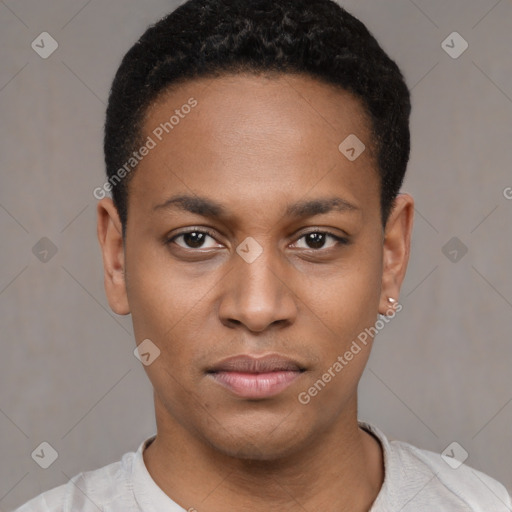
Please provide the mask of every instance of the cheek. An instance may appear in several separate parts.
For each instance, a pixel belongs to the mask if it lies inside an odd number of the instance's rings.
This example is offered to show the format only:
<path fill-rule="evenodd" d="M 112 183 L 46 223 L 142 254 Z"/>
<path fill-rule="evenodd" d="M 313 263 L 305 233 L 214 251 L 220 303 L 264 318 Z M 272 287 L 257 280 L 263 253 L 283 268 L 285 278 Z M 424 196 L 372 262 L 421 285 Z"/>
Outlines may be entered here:
<path fill-rule="evenodd" d="M 201 339 L 197 329 L 201 324 L 198 318 L 198 311 L 200 307 L 200 297 L 191 291 L 192 286 L 184 287 L 184 278 L 177 273 L 163 270 L 161 266 L 150 264 L 150 259 L 138 258 L 140 262 L 144 261 L 148 263 L 129 266 L 129 283 L 127 287 L 135 338 L 138 344 L 147 339 L 151 340 L 160 351 L 158 357 L 148 365 L 144 365 L 144 369 L 158 397 L 168 410 L 173 410 L 177 415 L 183 406 L 196 398 L 189 390 L 194 388 L 197 372 L 193 363 L 198 351 L 197 343 Z"/>
<path fill-rule="evenodd" d="M 170 258 L 165 258 L 165 251 L 132 249 L 127 256 L 127 293 L 130 306 L 135 337 L 137 344 L 148 338 L 160 349 L 160 354 L 154 364 L 144 367 L 154 384 L 158 381 L 168 388 L 173 378 L 186 385 L 200 376 L 199 368 L 194 363 L 200 353 L 216 343 L 214 317 L 211 312 L 211 294 L 217 290 L 219 275 L 211 273 L 204 273 L 200 276 L 194 276 L 178 265 L 170 263 Z"/>
<path fill-rule="evenodd" d="M 205 292 L 204 279 L 199 283 L 189 276 L 180 265 L 173 264 L 167 252 L 153 242 L 147 244 L 147 248 L 132 247 L 127 249 L 126 271 L 127 275 L 126 283 L 128 299 L 138 342 L 140 336 L 160 338 L 165 343 L 166 333 L 171 334 L 183 319 L 193 313 L 194 309 L 200 302 Z"/>
<path fill-rule="evenodd" d="M 320 279 L 308 279 L 306 284 L 303 288 L 303 294 L 307 314 L 317 323 L 319 328 L 323 329 L 331 340 L 337 341 L 334 348 L 340 350 L 363 330 L 367 327 L 374 324 L 377 318 L 381 290 L 382 268 L 382 260 L 378 244 L 360 246 L 335 269 L 331 269 L 327 274 Z"/>
<path fill-rule="evenodd" d="M 319 407 L 328 403 L 343 407 L 349 397 L 353 395 L 368 359 L 372 343 L 371 329 L 377 321 L 381 287 L 381 260 L 378 243 L 356 250 L 338 272 L 331 272 L 328 279 L 322 279 L 322 283 L 310 281 L 304 289 L 307 306 L 304 313 L 308 318 L 309 325 L 306 330 L 315 339 L 316 349 L 321 358 L 303 389 L 305 401 L 309 397 Z"/>

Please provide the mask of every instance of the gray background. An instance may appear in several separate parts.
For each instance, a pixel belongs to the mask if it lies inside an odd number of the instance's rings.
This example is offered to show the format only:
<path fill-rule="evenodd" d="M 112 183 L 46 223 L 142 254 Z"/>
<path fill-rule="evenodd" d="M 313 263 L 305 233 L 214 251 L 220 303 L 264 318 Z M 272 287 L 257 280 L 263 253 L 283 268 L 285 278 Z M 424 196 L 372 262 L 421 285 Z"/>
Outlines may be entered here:
<path fill-rule="evenodd" d="M 7 510 L 80 472 L 113 462 L 155 431 L 151 387 L 133 351 L 135 345 L 129 317 L 118 317 L 110 311 L 104 294 L 101 257 L 95 231 L 95 202 L 92 191 L 103 183 L 102 125 L 109 86 L 121 58 L 148 25 L 178 5 L 173 1 L 100 0 L 7 0 L 0 2 L 0 173 L 0 225 L 2 240 L 0 275 L 1 340 L 0 379 L 0 508 Z M 416 198 L 416 214 L 411 261 L 400 299 L 404 309 L 380 334 L 361 384 L 360 417 L 376 424 L 389 435 L 440 453 L 454 440 L 469 452 L 468 464 L 497 478 L 512 491 L 512 371 L 512 271 L 512 203 L 503 192 L 512 185 L 512 2 L 508 0 L 353 0 L 342 2 L 350 12 L 361 18 L 403 70 L 413 95 L 412 154 L 404 190 Z M 60 457 L 44 471 L 31 458 L 32 451 L 45 440 L 57 450 Z M 30 44 L 44 30 L 58 40 L 59 48 L 47 59 L 41 59 Z M 468 50 L 455 60 L 440 45 L 455 30 L 470 44 Z M 58 253 L 41 262 L 32 249 L 42 237 L 50 238 Z M 441 250 L 452 237 L 458 237 L 457 258 L 463 243 L 469 250 L 458 262 L 451 261 Z"/>

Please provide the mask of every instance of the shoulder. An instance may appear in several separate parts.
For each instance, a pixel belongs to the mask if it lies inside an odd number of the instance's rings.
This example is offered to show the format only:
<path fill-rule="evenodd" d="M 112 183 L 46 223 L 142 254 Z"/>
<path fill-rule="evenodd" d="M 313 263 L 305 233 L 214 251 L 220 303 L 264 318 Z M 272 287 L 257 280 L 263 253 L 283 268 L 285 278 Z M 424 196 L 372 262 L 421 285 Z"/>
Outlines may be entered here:
<path fill-rule="evenodd" d="M 130 452 L 123 455 L 122 459 L 98 469 L 79 473 L 64 484 L 44 492 L 40 494 L 23 505 L 13 512 L 77 512 L 96 512 L 100 510 L 106 512 L 110 510 L 109 505 L 115 503 L 116 509 L 130 512 L 137 509 L 133 507 L 133 496 L 130 478 L 133 461 L 136 453 Z"/>
<path fill-rule="evenodd" d="M 504 486 L 493 478 L 465 464 L 460 464 L 454 459 L 444 458 L 441 454 L 419 448 L 403 441 L 389 441 L 383 433 L 376 427 L 364 424 L 380 440 L 384 453 L 385 475 L 384 483 L 375 505 L 380 501 L 387 506 L 403 508 L 403 512 L 412 511 L 435 510 L 465 512 L 506 512 L 512 510 L 512 500 Z M 381 508 L 377 507 L 371 511 L 379 512 Z"/>
<path fill-rule="evenodd" d="M 485 474 L 463 463 L 459 465 L 458 461 L 452 458 L 452 464 L 448 457 L 444 458 L 441 454 L 422 449 L 401 441 L 392 441 L 391 444 L 397 454 L 403 461 L 405 467 L 410 469 L 414 475 L 414 468 L 420 469 L 426 468 L 431 472 L 435 487 L 445 489 L 447 494 L 454 496 L 454 501 L 458 500 L 466 505 L 468 510 L 482 512 L 492 510 L 510 510 L 512 503 L 510 496 L 504 486 L 496 480 Z"/>

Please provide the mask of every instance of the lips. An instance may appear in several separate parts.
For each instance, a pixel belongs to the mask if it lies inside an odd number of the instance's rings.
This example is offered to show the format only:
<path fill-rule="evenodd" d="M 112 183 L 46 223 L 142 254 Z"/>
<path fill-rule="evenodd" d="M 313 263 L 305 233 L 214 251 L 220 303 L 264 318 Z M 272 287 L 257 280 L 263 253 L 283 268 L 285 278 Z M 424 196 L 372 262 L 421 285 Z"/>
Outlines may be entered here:
<path fill-rule="evenodd" d="M 260 399 L 272 397 L 280 393 L 298 379 L 305 370 L 297 361 L 274 354 L 270 354 L 262 357 L 258 357 L 247 355 L 236 356 L 225 359 L 207 370 L 207 374 L 216 382 L 239 397 L 251 399 Z"/>
<path fill-rule="evenodd" d="M 302 371 L 303 369 L 299 364 L 291 359 L 285 358 L 274 354 L 270 354 L 262 357 L 258 357 L 247 355 L 235 356 L 225 359 L 207 371 L 210 372 L 220 372 L 224 371 L 231 372 L 254 373 L 263 373 L 281 371 Z"/>

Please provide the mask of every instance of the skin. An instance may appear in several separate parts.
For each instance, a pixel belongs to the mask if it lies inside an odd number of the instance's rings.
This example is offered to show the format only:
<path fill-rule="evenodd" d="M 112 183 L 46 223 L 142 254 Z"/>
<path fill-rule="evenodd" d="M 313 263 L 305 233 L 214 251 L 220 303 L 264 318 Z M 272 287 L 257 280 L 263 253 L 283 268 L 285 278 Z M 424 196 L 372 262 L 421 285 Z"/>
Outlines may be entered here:
<path fill-rule="evenodd" d="M 414 205 L 410 195 L 400 193 L 384 230 L 380 216 L 380 185 L 368 122 L 360 102 L 348 92 L 303 75 L 230 75 L 219 78 L 194 80 L 167 91 L 147 110 L 144 138 L 192 96 L 199 103 L 140 163 L 129 186 L 128 220 L 125 240 L 117 212 L 109 197 L 98 202 L 98 236 L 102 248 L 106 292 L 111 309 L 122 316 L 131 313 L 137 345 L 148 337 L 162 352 L 145 370 L 153 385 L 158 436 L 144 453 L 144 462 L 156 483 L 183 508 L 201 511 L 368 511 L 385 478 L 381 445 L 357 424 L 357 386 L 370 352 L 371 342 L 305 406 L 298 401 L 299 393 L 308 390 L 366 328 L 374 325 L 378 315 L 389 311 L 388 297 L 398 298 L 409 257 Z M 275 397 L 253 400 L 240 398 L 214 381 L 204 371 L 226 357 L 242 354 L 262 355 L 276 353 L 299 361 L 306 369 L 290 386 Z M 176 194 L 196 195 L 219 202 L 229 213 L 225 218 L 210 218 L 178 209 L 154 208 Z M 285 216 L 287 206 L 298 201 L 336 196 L 348 201 L 356 209 L 299 217 Z M 352 163 L 337 148 L 349 134 L 356 134 L 367 149 Z M 246 262 L 235 250 L 248 237 L 255 239 L 264 251 L 253 263 Z M 179 237 L 166 245 L 165 241 L 187 230 L 210 229 L 214 237 Z M 327 236 L 317 239 L 303 235 L 315 230 L 349 239 L 346 246 Z"/>

